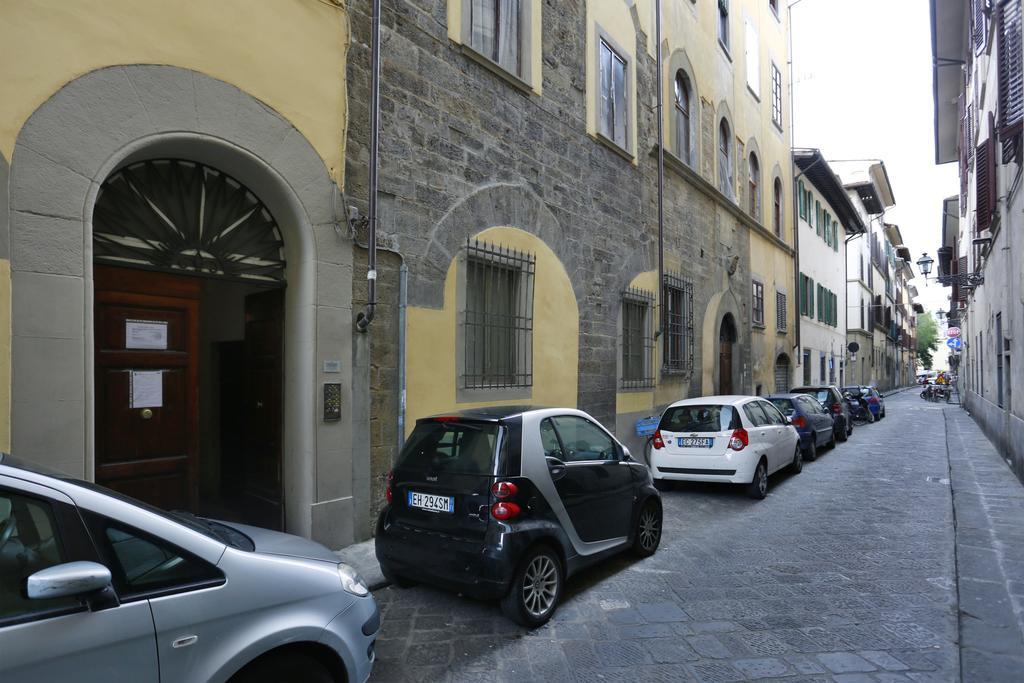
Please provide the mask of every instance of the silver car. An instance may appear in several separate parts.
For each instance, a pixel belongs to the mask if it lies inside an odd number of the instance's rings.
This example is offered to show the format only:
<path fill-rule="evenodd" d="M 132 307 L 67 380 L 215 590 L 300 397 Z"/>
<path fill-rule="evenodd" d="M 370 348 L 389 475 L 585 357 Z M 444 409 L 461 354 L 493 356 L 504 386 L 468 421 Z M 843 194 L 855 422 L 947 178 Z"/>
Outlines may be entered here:
<path fill-rule="evenodd" d="M 374 663 L 374 643 L 380 623 L 379 611 L 362 578 L 326 548 L 307 539 L 261 529 L 161 511 L 98 486 L 39 470 L 0 454 L 0 682 L 69 680 L 77 683 L 131 681 L 136 683 L 226 681 L 279 683 L 290 682 L 366 681 Z"/>

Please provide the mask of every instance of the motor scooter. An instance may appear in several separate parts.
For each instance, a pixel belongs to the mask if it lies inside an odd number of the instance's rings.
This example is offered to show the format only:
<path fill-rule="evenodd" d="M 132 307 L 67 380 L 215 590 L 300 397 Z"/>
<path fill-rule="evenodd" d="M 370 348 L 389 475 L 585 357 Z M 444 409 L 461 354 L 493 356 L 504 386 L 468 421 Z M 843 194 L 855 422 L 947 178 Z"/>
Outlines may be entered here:
<path fill-rule="evenodd" d="M 865 398 L 852 395 L 851 393 L 845 391 L 844 398 L 848 405 L 851 417 L 854 423 L 864 424 L 871 423 L 875 421 L 874 417 Z"/>

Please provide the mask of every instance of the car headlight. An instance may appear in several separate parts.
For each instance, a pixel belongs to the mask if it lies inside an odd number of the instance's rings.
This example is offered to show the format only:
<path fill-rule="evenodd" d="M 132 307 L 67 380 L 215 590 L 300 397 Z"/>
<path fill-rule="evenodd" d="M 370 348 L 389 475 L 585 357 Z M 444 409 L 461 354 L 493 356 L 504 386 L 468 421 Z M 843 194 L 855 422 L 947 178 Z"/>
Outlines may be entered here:
<path fill-rule="evenodd" d="M 357 596 L 367 596 L 370 592 L 368 586 L 365 581 L 357 571 L 347 564 L 339 563 L 338 570 L 343 589 L 348 592 Z"/>

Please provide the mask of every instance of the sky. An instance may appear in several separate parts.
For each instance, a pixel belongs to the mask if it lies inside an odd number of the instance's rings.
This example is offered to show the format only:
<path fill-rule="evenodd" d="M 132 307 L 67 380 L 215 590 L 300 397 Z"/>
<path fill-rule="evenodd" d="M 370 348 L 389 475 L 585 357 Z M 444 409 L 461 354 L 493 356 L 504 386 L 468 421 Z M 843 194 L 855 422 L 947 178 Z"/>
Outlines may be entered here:
<path fill-rule="evenodd" d="M 794 110 L 794 147 L 819 147 L 827 159 L 882 159 L 888 173 L 897 205 L 885 213 L 886 222 L 897 224 L 915 262 L 925 250 L 934 259 L 940 236 L 942 199 L 959 193 L 956 163 L 935 165 L 929 0 L 790 0 L 793 48 Z M 926 310 L 949 310 L 949 290 L 917 276 L 913 283 Z"/>

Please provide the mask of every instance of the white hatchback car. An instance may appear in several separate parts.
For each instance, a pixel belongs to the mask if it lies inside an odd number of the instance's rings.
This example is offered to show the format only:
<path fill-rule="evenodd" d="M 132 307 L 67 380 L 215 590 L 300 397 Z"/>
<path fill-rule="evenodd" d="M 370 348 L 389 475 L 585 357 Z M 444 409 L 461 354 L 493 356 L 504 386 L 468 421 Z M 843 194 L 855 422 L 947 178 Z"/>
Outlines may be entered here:
<path fill-rule="evenodd" d="M 798 433 L 785 416 L 768 401 L 753 396 L 709 396 L 678 401 L 666 408 L 652 441 L 651 468 L 655 482 L 670 480 L 716 482 L 743 484 L 751 497 L 762 500 L 767 492 L 769 475 L 788 466 L 799 474 L 803 464 Z"/>

